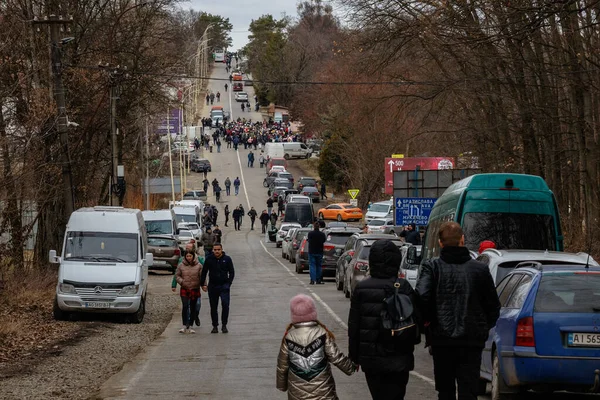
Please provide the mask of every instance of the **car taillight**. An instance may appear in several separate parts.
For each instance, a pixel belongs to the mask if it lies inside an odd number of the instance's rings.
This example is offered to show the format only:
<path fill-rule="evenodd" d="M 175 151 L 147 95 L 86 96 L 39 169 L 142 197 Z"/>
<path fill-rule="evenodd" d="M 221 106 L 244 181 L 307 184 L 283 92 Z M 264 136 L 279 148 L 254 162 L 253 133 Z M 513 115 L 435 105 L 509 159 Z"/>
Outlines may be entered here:
<path fill-rule="evenodd" d="M 174 249 L 174 255 L 175 255 L 179 256 L 180 254 L 180 250 L 178 247 L 175 251 Z"/>
<path fill-rule="evenodd" d="M 405 270 L 400 269 L 398 273 L 398 278 L 405 279 L 406 279 L 406 275 L 404 271 Z"/>
<path fill-rule="evenodd" d="M 368 263 L 364 262 L 357 262 L 354 267 L 355 270 L 364 272 L 368 270 Z"/>
<path fill-rule="evenodd" d="M 519 320 L 518 323 L 516 333 L 516 341 L 515 345 L 518 346 L 531 347 L 535 347 L 535 343 L 533 323 L 533 317 L 526 317 Z"/>
<path fill-rule="evenodd" d="M 305 247 L 306 243 L 306 242 L 305 240 L 302 244 L 300 251 L 301 254 L 305 253 L 304 252 Z"/>
<path fill-rule="evenodd" d="M 354 255 L 354 251 L 349 251 L 348 255 L 351 257 L 355 256 Z"/>
<path fill-rule="evenodd" d="M 335 249 L 335 246 L 333 245 L 329 245 L 325 244 L 323 248 L 324 248 L 324 251 L 331 251 Z"/>

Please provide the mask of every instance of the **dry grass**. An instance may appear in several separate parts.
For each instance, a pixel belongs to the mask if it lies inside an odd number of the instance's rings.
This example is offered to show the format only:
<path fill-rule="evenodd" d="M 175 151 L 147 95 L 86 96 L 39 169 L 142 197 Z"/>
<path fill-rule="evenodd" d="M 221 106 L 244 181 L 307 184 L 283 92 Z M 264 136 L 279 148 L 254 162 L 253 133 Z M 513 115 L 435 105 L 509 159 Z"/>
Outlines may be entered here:
<path fill-rule="evenodd" d="M 40 304 L 49 300 L 53 299 L 57 280 L 57 273 L 55 268 L 34 270 L 20 273 L 15 271 L 6 279 L 0 300 L 0 304 L 10 307 L 14 306 L 19 307 L 25 304 Z"/>
<path fill-rule="evenodd" d="M 19 320 L 13 318 L 9 319 L 0 321 L 0 346 L 4 346 L 8 342 L 10 338 L 18 334 L 18 332 L 22 330 L 24 324 Z"/>
<path fill-rule="evenodd" d="M 305 175 L 303 176 L 309 176 L 314 177 L 320 181 L 318 170 L 319 158 L 310 158 L 308 159 L 302 159 L 297 161 L 297 167 L 302 170 Z"/>

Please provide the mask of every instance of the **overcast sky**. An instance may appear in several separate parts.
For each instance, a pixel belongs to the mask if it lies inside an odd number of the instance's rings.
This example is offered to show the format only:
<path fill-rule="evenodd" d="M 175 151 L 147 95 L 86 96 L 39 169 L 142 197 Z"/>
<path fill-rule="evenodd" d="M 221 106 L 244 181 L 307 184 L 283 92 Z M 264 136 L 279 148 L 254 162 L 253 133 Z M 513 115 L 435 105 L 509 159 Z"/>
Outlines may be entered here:
<path fill-rule="evenodd" d="M 248 40 L 248 30 L 250 22 L 257 19 L 261 16 L 267 14 L 271 14 L 275 19 L 280 19 L 284 13 L 295 18 L 297 14 L 296 7 L 298 0 L 191 0 L 180 4 L 182 8 L 187 9 L 191 8 L 198 11 L 203 11 L 211 14 L 218 15 L 228 18 L 233 26 L 231 36 L 233 40 L 233 51 L 237 50 L 247 44 Z"/>

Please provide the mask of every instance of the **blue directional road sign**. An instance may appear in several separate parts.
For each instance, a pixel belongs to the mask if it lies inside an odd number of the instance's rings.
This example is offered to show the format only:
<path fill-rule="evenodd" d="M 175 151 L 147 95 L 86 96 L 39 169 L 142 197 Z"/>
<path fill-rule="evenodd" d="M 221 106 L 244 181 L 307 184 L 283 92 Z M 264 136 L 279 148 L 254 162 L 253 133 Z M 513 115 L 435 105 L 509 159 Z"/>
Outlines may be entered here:
<path fill-rule="evenodd" d="M 395 198 L 396 211 L 395 218 L 395 225 L 407 225 L 414 222 L 417 225 L 427 225 L 431 211 L 436 200 L 436 198 Z"/>

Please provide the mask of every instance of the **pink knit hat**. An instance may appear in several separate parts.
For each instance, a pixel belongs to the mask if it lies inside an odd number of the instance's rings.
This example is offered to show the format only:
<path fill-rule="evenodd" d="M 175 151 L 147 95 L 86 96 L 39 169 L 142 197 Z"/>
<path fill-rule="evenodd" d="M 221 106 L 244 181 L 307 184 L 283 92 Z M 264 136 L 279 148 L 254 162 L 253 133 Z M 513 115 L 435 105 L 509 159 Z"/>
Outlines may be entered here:
<path fill-rule="evenodd" d="M 317 312 L 315 304 L 311 297 L 303 294 L 299 294 L 292 298 L 290 302 L 291 322 L 295 323 L 313 321 L 317 320 Z"/>

